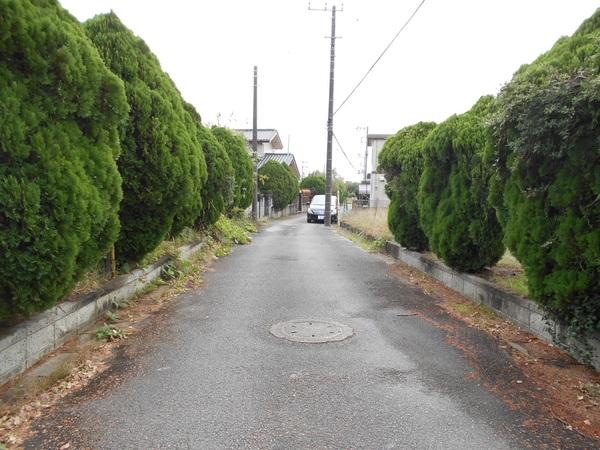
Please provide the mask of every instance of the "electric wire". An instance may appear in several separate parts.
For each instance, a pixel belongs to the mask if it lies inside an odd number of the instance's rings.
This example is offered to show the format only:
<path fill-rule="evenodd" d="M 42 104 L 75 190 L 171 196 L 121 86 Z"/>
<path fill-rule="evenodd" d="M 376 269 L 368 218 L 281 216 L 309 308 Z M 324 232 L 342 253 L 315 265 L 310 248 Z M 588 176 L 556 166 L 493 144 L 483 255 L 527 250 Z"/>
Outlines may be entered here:
<path fill-rule="evenodd" d="M 333 136 L 340 150 L 350 165 L 355 171 L 357 169 L 348 157 L 338 139 L 334 132 L 333 135 Z"/>
<path fill-rule="evenodd" d="M 365 74 L 355 86 L 349 94 L 333 113 L 335 115 L 344 105 L 350 98 L 367 77 L 380 60 L 388 50 L 397 38 L 408 25 L 412 20 L 425 2 L 427 0 L 422 0 L 415 10 L 389 43 L 381 53 L 372 65 Z"/>

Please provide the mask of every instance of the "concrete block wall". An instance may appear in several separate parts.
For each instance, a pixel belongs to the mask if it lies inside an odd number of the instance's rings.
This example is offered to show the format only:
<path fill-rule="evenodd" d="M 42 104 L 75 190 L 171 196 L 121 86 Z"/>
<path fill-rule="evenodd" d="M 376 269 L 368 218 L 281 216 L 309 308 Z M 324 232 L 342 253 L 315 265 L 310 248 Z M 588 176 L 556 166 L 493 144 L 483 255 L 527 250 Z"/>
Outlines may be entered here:
<path fill-rule="evenodd" d="M 443 262 L 432 259 L 423 254 L 407 250 L 394 241 L 387 241 L 385 251 L 390 255 L 406 264 L 431 276 L 457 292 L 479 304 L 484 304 L 524 329 L 549 342 L 555 343 L 553 336 L 565 334 L 557 325 L 545 319 L 543 311 L 531 300 L 505 291 L 486 280 L 471 274 L 458 272 L 446 266 Z M 590 363 L 596 370 L 600 370 L 600 338 L 594 336 L 588 338 L 587 343 L 583 343 L 567 336 L 559 344 L 572 354 L 579 361 Z M 355 233 L 363 233 L 358 229 L 342 222 L 341 226 Z M 373 236 L 365 236 L 374 240 Z"/>
<path fill-rule="evenodd" d="M 0 330 L 0 384 L 32 366 L 44 356 L 58 348 L 69 339 L 98 318 L 114 303 L 129 299 L 160 276 L 164 266 L 172 261 L 169 257 L 164 257 L 160 261 L 145 268 L 136 270 L 131 273 L 118 277 L 96 290 L 75 301 L 67 301 L 53 307 L 37 315 L 18 325 Z M 179 257 L 184 260 L 190 258 L 204 246 L 203 241 L 179 248 Z"/>

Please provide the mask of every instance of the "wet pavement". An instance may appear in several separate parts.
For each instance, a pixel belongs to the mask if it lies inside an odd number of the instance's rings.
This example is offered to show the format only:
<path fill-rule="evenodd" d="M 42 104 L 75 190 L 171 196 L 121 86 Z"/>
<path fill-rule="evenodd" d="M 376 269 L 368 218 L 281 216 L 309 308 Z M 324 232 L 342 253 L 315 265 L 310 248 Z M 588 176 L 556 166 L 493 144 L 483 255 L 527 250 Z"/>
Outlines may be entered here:
<path fill-rule="evenodd" d="M 387 272 L 391 259 L 366 252 L 323 225 L 307 224 L 304 216 L 276 222 L 256 236 L 252 245 L 235 248 L 233 254 L 216 262 L 205 278 L 204 288 L 183 295 L 141 332 L 126 341 L 113 366 L 83 390 L 65 399 L 55 411 L 33 424 L 35 434 L 26 445 L 30 448 L 58 448 L 68 442 L 72 448 L 133 449 L 165 448 L 336 449 L 364 448 L 373 449 L 413 448 L 486 449 L 521 448 L 592 448 L 594 443 L 548 419 L 532 399 L 527 409 L 507 401 L 506 393 L 521 372 L 493 338 L 448 316 L 437 305 L 437 300 Z M 305 342 L 284 339 L 269 332 L 273 325 L 288 321 L 302 324 Z M 353 334 L 346 339 L 314 344 L 312 333 L 338 332 L 339 324 L 352 328 Z M 458 339 L 448 339 L 447 329 L 435 325 L 443 322 L 452 326 Z M 471 352 L 466 352 L 460 341 L 470 342 Z M 295 328 L 286 325 L 285 332 L 293 335 Z"/>

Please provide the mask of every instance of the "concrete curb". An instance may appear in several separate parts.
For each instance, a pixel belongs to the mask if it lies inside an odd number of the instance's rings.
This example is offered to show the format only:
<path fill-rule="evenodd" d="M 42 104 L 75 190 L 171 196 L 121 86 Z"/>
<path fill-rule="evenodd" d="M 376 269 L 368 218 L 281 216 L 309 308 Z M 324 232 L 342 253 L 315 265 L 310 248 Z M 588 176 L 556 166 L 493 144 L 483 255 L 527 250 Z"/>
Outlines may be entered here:
<path fill-rule="evenodd" d="M 484 304 L 522 328 L 549 342 L 554 343 L 553 335 L 564 333 L 557 325 L 545 319 L 543 311 L 532 301 L 524 297 L 507 292 L 486 280 L 471 274 L 458 272 L 446 266 L 443 262 L 432 259 L 423 254 L 405 249 L 397 243 L 392 241 L 387 241 L 385 248 L 386 253 L 408 265 L 429 275 L 441 282 L 448 287 L 479 304 Z M 586 344 L 570 338 L 566 343 L 557 343 L 579 361 L 592 365 L 596 370 L 600 370 L 600 340 L 592 336 Z M 376 240 L 376 238 L 342 221 L 340 227 L 361 235 L 370 240 Z"/>
<path fill-rule="evenodd" d="M 118 277 L 92 292 L 75 301 L 63 302 L 13 327 L 0 330 L 0 385 L 33 365 L 44 356 L 58 348 L 70 338 L 78 333 L 81 329 L 101 316 L 113 303 L 129 299 L 160 276 L 163 268 L 174 259 L 166 256 L 157 262 L 149 266 Z M 202 241 L 178 248 L 180 259 L 188 259 L 204 247 L 206 242 Z"/>

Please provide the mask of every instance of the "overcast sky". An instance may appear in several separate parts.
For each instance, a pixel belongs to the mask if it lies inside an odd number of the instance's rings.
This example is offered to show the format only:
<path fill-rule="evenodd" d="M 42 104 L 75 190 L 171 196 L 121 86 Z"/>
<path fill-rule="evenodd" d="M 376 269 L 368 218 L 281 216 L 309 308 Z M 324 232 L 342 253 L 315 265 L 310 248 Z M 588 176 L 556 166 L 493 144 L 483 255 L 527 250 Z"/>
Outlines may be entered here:
<path fill-rule="evenodd" d="M 300 168 L 305 171 L 322 170 L 325 164 L 329 61 L 330 13 L 308 11 L 308 0 L 61 0 L 61 4 L 81 21 L 112 9 L 131 30 L 145 40 L 177 85 L 185 99 L 195 105 L 206 124 L 219 124 L 234 128 L 252 127 L 252 67 L 257 64 L 259 76 L 258 127 L 277 129 L 286 148 L 288 141 Z M 360 88 L 334 118 L 334 131 L 354 167 L 349 164 L 334 142 L 333 167 L 347 179 L 361 179 L 357 172 L 362 166 L 365 130 L 357 127 L 369 127 L 369 133 L 393 133 L 405 126 L 421 121 L 442 121 L 452 114 L 466 111 L 481 95 L 495 94 L 521 65 L 530 62 L 553 45 L 560 36 L 571 34 L 600 5 L 596 0 L 427 0 L 417 15 L 375 68 Z M 422 0 L 346 0 L 337 22 L 336 69 L 335 105 L 342 101 Z M 312 0 L 312 7 L 324 7 L 325 1 Z"/>

